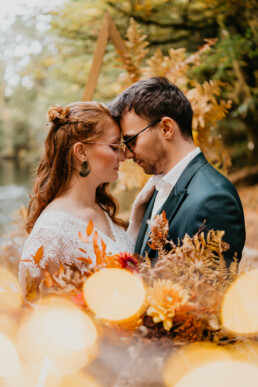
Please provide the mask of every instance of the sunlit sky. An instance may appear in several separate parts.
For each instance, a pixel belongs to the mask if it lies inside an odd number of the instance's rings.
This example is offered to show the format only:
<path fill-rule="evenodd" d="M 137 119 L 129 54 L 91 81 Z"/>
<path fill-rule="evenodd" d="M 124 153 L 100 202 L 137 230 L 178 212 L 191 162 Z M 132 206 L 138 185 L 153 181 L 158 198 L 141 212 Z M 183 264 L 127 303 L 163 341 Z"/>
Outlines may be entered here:
<path fill-rule="evenodd" d="M 0 3 L 0 19 L 1 27 L 2 29 L 6 27 L 10 22 L 10 18 L 18 14 L 24 14 L 28 13 L 30 8 L 39 7 L 43 8 L 46 11 L 65 1 L 63 0 L 1 0 Z"/>
<path fill-rule="evenodd" d="M 41 51 L 41 44 L 32 38 L 32 41 L 28 41 L 24 43 L 21 37 L 18 34 L 12 42 L 12 47 L 6 48 L 1 54 L 2 58 L 8 59 L 10 61 L 6 64 L 4 78 L 8 82 L 9 86 L 15 86 L 19 80 L 19 72 L 24 65 L 25 67 L 29 60 L 29 54 L 33 53 L 36 54 Z M 8 32 L 8 28 L 12 23 L 16 15 L 32 15 L 36 8 L 42 9 L 42 11 L 46 12 L 63 3 L 66 0 L 0 0 L 0 34 L 4 35 Z M 41 20 L 38 20 L 38 27 L 42 32 L 47 28 L 48 18 L 43 17 Z M 23 81 L 28 83 L 28 87 L 33 87 L 25 77 Z M 5 92 L 7 94 L 12 92 L 10 91 L 7 85 Z M 16 60 L 11 60 L 16 57 Z"/>

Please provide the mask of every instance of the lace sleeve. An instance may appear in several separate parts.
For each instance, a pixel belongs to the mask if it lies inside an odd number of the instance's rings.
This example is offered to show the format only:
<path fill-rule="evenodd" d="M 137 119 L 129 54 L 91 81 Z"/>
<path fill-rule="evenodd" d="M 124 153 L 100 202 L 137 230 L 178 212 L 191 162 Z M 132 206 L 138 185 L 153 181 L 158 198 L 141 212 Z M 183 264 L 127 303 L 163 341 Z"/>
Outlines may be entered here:
<path fill-rule="evenodd" d="M 62 257 L 65 249 L 66 242 L 64 236 L 58 230 L 49 228 L 40 228 L 35 231 L 33 230 L 24 245 L 23 251 L 19 268 L 19 278 L 23 295 L 26 295 L 27 289 L 27 281 L 28 271 L 31 278 L 38 280 L 42 277 L 42 271 L 46 266 L 47 264 L 53 267 L 59 267 L 60 258 Z M 38 265 L 34 261 L 33 257 L 41 246 L 43 246 L 43 255 Z"/>

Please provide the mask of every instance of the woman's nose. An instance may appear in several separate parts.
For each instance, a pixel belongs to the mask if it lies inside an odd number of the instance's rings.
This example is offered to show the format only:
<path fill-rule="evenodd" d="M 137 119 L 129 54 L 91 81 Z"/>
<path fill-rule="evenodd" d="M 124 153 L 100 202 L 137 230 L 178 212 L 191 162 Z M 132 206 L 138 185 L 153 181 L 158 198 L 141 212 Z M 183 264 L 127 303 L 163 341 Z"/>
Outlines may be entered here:
<path fill-rule="evenodd" d="M 125 152 L 123 149 L 120 149 L 118 153 L 118 161 L 124 161 L 126 159 Z"/>

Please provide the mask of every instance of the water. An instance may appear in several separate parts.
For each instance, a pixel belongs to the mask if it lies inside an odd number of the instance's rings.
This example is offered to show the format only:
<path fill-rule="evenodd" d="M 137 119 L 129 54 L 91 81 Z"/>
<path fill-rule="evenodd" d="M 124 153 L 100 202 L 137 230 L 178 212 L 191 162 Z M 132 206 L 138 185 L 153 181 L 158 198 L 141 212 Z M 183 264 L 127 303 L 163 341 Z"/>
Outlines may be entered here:
<path fill-rule="evenodd" d="M 0 238 L 8 229 L 10 225 L 14 211 L 18 209 L 23 205 L 27 206 L 29 202 L 29 192 L 31 192 L 32 186 L 32 167 L 28 166 L 24 166 L 18 165 L 12 161 L 2 161 L 1 159 L 0 164 Z"/>
<path fill-rule="evenodd" d="M 14 211 L 18 209 L 23 205 L 28 206 L 29 200 L 29 192 L 32 192 L 33 181 L 34 175 L 32 171 L 37 166 L 19 165 L 11 161 L 0 161 L 0 162 L 0 237 L 10 229 L 10 225 Z M 131 204 L 135 195 L 135 191 L 134 189 L 130 191 L 124 190 L 114 195 L 119 203 L 120 215 L 124 220 L 127 220 L 129 216 Z"/>

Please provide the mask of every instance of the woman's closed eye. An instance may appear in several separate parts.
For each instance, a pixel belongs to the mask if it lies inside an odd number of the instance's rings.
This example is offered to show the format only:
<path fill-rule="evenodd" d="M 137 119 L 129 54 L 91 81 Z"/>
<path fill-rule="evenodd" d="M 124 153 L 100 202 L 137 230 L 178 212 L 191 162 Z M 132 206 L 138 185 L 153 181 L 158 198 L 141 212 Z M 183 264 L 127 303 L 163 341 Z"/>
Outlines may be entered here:
<path fill-rule="evenodd" d="M 118 152 L 120 148 L 120 146 L 118 143 L 117 145 L 113 144 L 114 145 L 110 145 L 110 147 L 115 153 L 119 153 Z"/>

